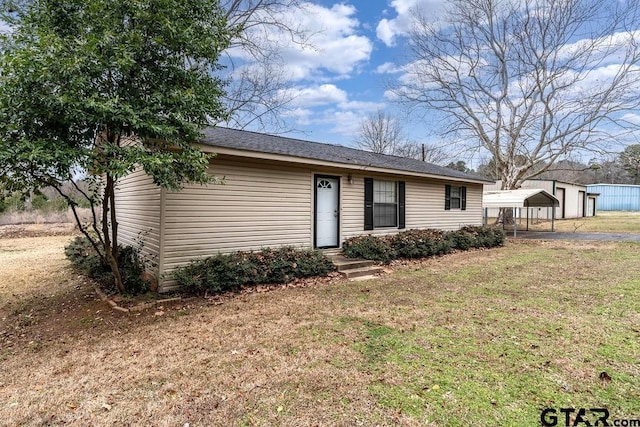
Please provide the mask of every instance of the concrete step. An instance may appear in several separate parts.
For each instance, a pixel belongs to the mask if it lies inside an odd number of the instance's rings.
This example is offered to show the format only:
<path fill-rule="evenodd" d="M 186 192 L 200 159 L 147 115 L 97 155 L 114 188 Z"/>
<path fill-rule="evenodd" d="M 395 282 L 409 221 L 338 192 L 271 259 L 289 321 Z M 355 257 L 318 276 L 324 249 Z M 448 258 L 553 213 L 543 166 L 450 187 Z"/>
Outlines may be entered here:
<path fill-rule="evenodd" d="M 342 256 L 342 253 L 340 248 L 332 248 L 330 249 L 323 249 L 321 250 L 326 256 L 331 257 L 338 256 Z"/>
<path fill-rule="evenodd" d="M 373 266 L 369 266 L 367 267 L 354 268 L 350 269 L 341 271 L 339 272 L 347 278 L 355 278 L 365 276 L 372 276 L 380 273 L 383 271 L 383 267 Z"/>
<path fill-rule="evenodd" d="M 335 256 L 330 258 L 334 264 L 340 272 L 353 269 L 360 268 L 368 267 L 374 265 L 374 261 L 360 259 L 348 258 L 341 256 Z"/>

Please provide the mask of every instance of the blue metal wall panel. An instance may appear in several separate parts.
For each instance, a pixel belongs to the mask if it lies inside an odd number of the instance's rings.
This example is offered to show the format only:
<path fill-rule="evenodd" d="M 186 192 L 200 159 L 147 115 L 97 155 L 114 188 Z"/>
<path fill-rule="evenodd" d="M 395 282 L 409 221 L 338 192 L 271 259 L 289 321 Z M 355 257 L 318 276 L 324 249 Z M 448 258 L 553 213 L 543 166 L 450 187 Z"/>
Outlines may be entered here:
<path fill-rule="evenodd" d="M 588 193 L 599 193 L 597 200 L 597 210 L 602 211 L 640 211 L 640 186 L 630 185 L 598 184 L 588 186 Z"/>

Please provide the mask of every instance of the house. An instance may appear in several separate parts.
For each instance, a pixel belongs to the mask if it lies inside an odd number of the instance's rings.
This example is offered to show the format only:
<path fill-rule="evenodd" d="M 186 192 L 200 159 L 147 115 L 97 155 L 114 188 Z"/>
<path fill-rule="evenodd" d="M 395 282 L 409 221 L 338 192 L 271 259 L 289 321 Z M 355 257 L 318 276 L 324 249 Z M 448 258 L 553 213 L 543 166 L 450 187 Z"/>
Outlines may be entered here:
<path fill-rule="evenodd" d="M 597 194 L 589 191 L 587 186 L 554 180 L 534 179 L 523 181 L 521 188 L 526 189 L 540 189 L 544 190 L 557 198 L 560 204 L 557 208 L 546 207 L 548 208 L 535 207 L 529 208 L 528 217 L 533 220 L 538 219 L 550 220 L 554 218 L 557 219 L 564 219 L 577 218 L 589 216 L 595 216 Z M 485 191 L 500 190 L 503 181 L 499 180 L 490 185 L 485 185 Z M 490 209 L 488 213 L 488 217 L 498 217 L 498 209 Z M 520 212 L 519 214 L 522 218 L 527 216 L 527 212 Z"/>
<path fill-rule="evenodd" d="M 587 186 L 590 193 L 595 193 L 599 194 L 598 199 L 598 209 L 604 211 L 640 211 L 640 185 L 612 184 L 595 184 Z"/>
<path fill-rule="evenodd" d="M 170 275 L 172 270 L 197 258 L 221 253 L 290 245 L 299 247 L 340 248 L 343 241 L 349 237 L 366 234 L 387 234 L 413 228 L 433 228 L 453 230 L 465 225 L 483 225 L 482 199 L 483 185 L 489 182 L 483 178 L 413 159 L 377 154 L 347 147 L 217 127 L 206 129 L 199 146 L 203 152 L 217 153 L 210 166 L 211 173 L 224 178 L 224 185 L 187 185 L 180 193 L 158 188 L 140 169 L 119 181 L 116 195 L 121 243 L 134 244 L 139 237 L 144 243 L 143 252 L 156 260 L 160 291 L 169 291 L 176 286 Z"/>

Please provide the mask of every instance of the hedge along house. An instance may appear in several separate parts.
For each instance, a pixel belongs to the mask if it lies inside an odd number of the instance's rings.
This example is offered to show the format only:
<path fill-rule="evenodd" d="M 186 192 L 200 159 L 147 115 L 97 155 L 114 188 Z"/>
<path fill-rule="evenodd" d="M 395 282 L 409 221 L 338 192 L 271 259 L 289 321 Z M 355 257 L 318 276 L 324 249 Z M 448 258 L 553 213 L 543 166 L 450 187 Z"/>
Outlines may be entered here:
<path fill-rule="evenodd" d="M 205 152 L 217 153 L 210 164 L 210 173 L 224 178 L 225 184 L 208 186 L 188 185 L 179 193 L 158 188 L 143 171 L 139 170 L 122 179 L 117 188 L 116 198 L 121 243 L 134 245 L 139 237 L 144 241 L 143 252 L 156 260 L 160 291 L 169 291 L 176 287 L 170 273 L 177 267 L 198 258 L 241 250 L 259 250 L 264 247 L 294 246 L 320 248 L 339 248 L 346 238 L 366 234 L 387 234 L 413 228 L 457 229 L 465 225 L 483 225 L 482 194 L 486 179 L 417 160 L 372 153 L 342 146 L 311 142 L 244 131 L 217 127 L 206 129 L 199 147 Z"/>

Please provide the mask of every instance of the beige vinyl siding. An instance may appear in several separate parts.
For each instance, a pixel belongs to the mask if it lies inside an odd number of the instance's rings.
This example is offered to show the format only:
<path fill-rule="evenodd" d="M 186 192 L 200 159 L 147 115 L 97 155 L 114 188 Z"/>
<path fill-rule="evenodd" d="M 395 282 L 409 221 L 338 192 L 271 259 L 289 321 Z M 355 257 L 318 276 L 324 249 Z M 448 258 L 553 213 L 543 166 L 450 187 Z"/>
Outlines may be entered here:
<path fill-rule="evenodd" d="M 116 187 L 116 210 L 118 221 L 118 231 L 120 243 L 126 245 L 137 245 L 140 236 L 144 241 L 143 252 L 157 262 L 160 254 L 161 189 L 153 183 L 150 177 L 145 174 L 143 170 L 139 169 L 120 180 Z"/>
<path fill-rule="evenodd" d="M 288 245 L 310 247 L 312 243 L 312 177 L 309 169 L 276 163 L 249 161 L 220 156 L 213 160 L 210 172 L 220 177 L 225 177 L 225 184 L 202 186 L 190 185 L 180 192 L 167 192 L 165 196 L 164 244 L 163 260 L 166 273 L 197 258 L 242 250 L 258 250 L 264 247 L 275 247 Z M 174 284 L 169 280 L 165 280 L 163 291 Z"/>
<path fill-rule="evenodd" d="M 481 184 L 474 184 L 413 178 L 385 175 L 364 174 L 362 175 L 353 175 L 353 185 L 343 179 L 342 192 L 342 240 L 358 235 L 367 234 L 379 235 L 396 233 L 400 231 L 396 227 L 390 228 L 379 228 L 372 230 L 364 230 L 364 178 L 369 177 L 375 179 L 397 181 L 405 181 L 405 195 L 406 229 L 421 229 L 432 228 L 448 230 L 454 230 L 466 225 L 482 225 L 482 194 L 483 188 Z M 445 210 L 445 184 L 458 185 L 463 185 L 467 187 L 467 203 L 466 210 L 455 209 Z"/>
<path fill-rule="evenodd" d="M 189 185 L 179 192 L 162 192 L 163 213 L 152 217 L 162 222 L 162 251 L 159 255 L 162 270 L 160 291 L 166 292 L 177 288 L 171 274 L 175 268 L 198 258 L 241 250 L 259 250 L 264 247 L 275 247 L 287 245 L 312 248 L 314 235 L 314 175 L 337 176 L 340 180 L 340 242 L 351 236 L 366 234 L 385 234 L 398 232 L 397 227 L 364 231 L 364 177 L 377 179 L 406 182 L 406 228 L 427 228 L 456 229 L 465 225 L 480 225 L 482 221 L 482 185 L 384 174 L 356 173 L 337 168 L 320 168 L 290 163 L 221 155 L 213 159 L 209 172 L 225 179 L 225 185 Z M 128 201 L 132 210 L 126 216 L 130 230 L 144 226 L 149 227 L 150 212 L 146 209 L 133 210 L 137 201 L 143 201 L 143 208 L 151 200 L 156 201 L 155 208 L 160 211 L 160 190 L 155 198 L 141 180 L 137 185 L 126 186 L 141 192 L 139 199 L 130 194 Z M 467 186 L 467 210 L 444 210 L 445 184 Z M 156 248 L 161 235 L 148 235 L 146 240 L 152 242 L 151 248 Z M 351 173 L 353 184 L 347 179 Z"/>

